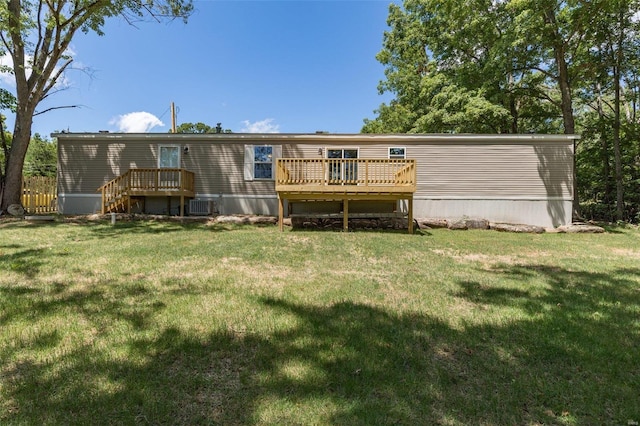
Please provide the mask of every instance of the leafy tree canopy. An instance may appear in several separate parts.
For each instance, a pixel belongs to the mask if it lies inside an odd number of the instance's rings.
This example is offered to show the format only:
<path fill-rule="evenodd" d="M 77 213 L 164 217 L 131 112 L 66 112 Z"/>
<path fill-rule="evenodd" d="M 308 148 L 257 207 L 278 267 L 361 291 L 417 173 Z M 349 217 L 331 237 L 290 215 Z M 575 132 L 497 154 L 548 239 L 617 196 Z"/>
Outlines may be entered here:
<path fill-rule="evenodd" d="M 221 123 L 217 123 L 216 127 L 213 127 L 201 122 L 193 123 L 183 123 L 178 126 L 175 133 L 190 133 L 194 134 L 217 133 L 231 133 L 231 129 L 223 129 Z"/>

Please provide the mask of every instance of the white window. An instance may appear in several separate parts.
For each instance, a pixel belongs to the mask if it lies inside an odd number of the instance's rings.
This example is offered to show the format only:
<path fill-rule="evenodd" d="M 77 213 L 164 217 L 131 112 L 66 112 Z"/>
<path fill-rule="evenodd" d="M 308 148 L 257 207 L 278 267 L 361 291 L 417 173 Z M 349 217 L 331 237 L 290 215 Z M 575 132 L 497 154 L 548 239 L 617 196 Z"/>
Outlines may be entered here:
<path fill-rule="evenodd" d="M 390 147 L 388 150 L 388 158 L 391 159 L 405 159 L 406 157 L 406 148 L 402 147 Z"/>
<path fill-rule="evenodd" d="M 275 168 L 276 158 L 280 158 L 282 150 L 281 146 L 263 145 L 245 145 L 244 162 L 244 174 L 245 180 L 275 180 Z"/>
<path fill-rule="evenodd" d="M 158 145 L 158 168 L 180 168 L 180 145 Z"/>

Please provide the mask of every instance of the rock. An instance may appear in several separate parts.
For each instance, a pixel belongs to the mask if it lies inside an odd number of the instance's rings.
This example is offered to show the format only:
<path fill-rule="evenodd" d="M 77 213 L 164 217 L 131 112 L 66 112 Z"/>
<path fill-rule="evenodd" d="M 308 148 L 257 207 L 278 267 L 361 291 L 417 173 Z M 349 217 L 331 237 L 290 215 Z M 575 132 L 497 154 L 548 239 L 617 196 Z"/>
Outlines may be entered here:
<path fill-rule="evenodd" d="M 452 221 L 448 223 L 448 229 L 455 230 L 466 230 L 468 229 L 465 220 L 460 220 L 456 221 Z"/>
<path fill-rule="evenodd" d="M 246 217 L 240 216 L 222 216 L 222 215 L 216 217 L 216 221 L 217 223 L 238 224 L 248 224 L 250 220 Z"/>
<path fill-rule="evenodd" d="M 603 233 L 605 232 L 604 228 L 598 226 L 586 224 L 579 224 L 575 224 L 565 225 L 557 228 L 559 232 L 572 233 Z"/>
<path fill-rule="evenodd" d="M 19 217 L 23 216 L 25 212 L 24 208 L 19 204 L 10 204 L 7 209 L 7 213 L 12 216 Z"/>
<path fill-rule="evenodd" d="M 482 219 L 465 219 L 464 222 L 468 230 L 469 229 L 488 229 L 490 228 L 490 224 L 488 220 Z"/>
<path fill-rule="evenodd" d="M 423 218 L 416 219 L 417 222 L 421 229 L 422 228 L 447 228 L 448 224 L 447 220 L 443 219 L 424 218 Z"/>
<path fill-rule="evenodd" d="M 277 224 L 278 220 L 276 217 L 270 216 L 251 216 L 253 217 L 249 217 L 249 223 L 253 225 L 272 225 Z"/>
<path fill-rule="evenodd" d="M 542 227 L 532 225 L 516 224 L 496 223 L 490 224 L 490 229 L 502 232 L 527 233 L 535 233 L 539 234 L 545 232 L 545 229 Z"/>

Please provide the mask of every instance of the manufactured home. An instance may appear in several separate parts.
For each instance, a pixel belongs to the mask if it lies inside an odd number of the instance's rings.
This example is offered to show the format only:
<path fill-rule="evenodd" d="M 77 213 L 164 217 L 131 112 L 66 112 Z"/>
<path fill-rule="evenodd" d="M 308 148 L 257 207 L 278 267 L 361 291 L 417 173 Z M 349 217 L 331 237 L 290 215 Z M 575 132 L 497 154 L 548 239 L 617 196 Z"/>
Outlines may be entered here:
<path fill-rule="evenodd" d="M 468 217 L 500 222 L 555 227 L 571 223 L 573 184 L 574 135 L 444 135 L 416 134 L 386 135 L 317 133 L 313 134 L 130 134 L 102 133 L 60 133 L 52 135 L 58 139 L 58 208 L 62 214 L 84 214 L 122 211 L 177 215 L 194 214 L 252 214 L 281 216 L 318 215 L 353 217 L 372 215 L 403 215 L 413 217 L 456 219 Z"/>

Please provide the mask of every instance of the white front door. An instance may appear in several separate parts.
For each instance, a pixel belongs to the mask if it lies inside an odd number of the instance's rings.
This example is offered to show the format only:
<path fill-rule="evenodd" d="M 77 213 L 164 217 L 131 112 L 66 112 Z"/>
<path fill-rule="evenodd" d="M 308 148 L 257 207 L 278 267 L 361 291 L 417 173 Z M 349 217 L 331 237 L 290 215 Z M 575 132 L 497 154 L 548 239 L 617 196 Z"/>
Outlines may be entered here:
<path fill-rule="evenodd" d="M 180 146 L 172 145 L 159 145 L 158 168 L 180 168 Z"/>
<path fill-rule="evenodd" d="M 158 169 L 176 169 L 180 168 L 180 155 L 181 147 L 178 145 L 159 145 L 158 158 Z M 180 183 L 181 177 L 179 171 L 165 171 L 159 170 L 158 175 L 159 189 L 170 190 L 175 190 L 180 188 Z"/>

